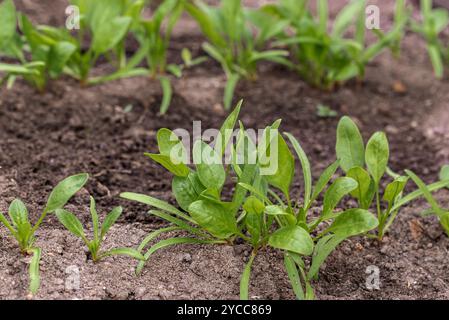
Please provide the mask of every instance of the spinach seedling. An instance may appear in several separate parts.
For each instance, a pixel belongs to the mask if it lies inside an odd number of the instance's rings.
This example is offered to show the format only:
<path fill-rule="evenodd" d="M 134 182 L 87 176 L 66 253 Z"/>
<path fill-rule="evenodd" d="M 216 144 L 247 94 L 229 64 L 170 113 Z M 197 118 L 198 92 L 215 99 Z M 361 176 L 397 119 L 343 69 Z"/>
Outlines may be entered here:
<path fill-rule="evenodd" d="M 421 8 L 422 22 L 412 21 L 412 30 L 422 36 L 427 43 L 427 49 L 434 71 L 436 77 L 441 79 L 444 75 L 444 65 L 449 63 L 449 48 L 446 48 L 440 39 L 439 36 L 442 31 L 446 29 L 449 24 L 449 12 L 445 9 L 432 9 L 433 0 L 421 0 Z"/>
<path fill-rule="evenodd" d="M 302 204 L 292 202 L 289 195 L 290 189 L 295 173 L 295 160 L 287 144 L 282 136 L 279 134 L 273 139 L 277 139 L 277 149 L 278 169 L 274 174 L 261 177 L 262 182 L 258 181 L 256 185 L 243 185 L 251 194 L 244 206 L 245 219 L 248 233 L 260 241 L 253 244 L 254 250 L 250 260 L 247 265 L 241 280 L 241 299 L 248 299 L 248 288 L 251 266 L 259 248 L 267 245 L 284 251 L 284 259 L 285 267 L 297 299 L 314 299 L 314 294 L 311 282 L 317 275 L 320 267 L 328 256 L 341 242 L 350 237 L 365 233 L 377 227 L 378 221 L 368 210 L 356 208 L 342 211 L 335 209 L 344 196 L 349 194 L 357 188 L 358 184 L 354 179 L 346 177 L 337 178 L 326 188 L 340 165 L 338 161 L 329 166 L 323 173 L 313 187 L 310 163 L 304 151 L 297 140 L 291 134 L 286 134 L 297 154 L 301 164 L 304 180 L 304 200 Z M 309 212 L 315 202 L 325 189 L 323 209 L 318 217 L 310 217 Z M 265 185 L 264 180 L 269 187 L 274 187 L 282 192 L 286 200 L 282 200 L 277 194 L 269 189 L 262 190 L 259 186 Z M 306 265 L 303 258 L 311 255 L 312 259 L 310 266 Z M 272 232 L 272 223 L 275 222 L 275 228 Z"/>
<path fill-rule="evenodd" d="M 329 32 L 329 19 L 328 0 L 317 0 L 317 15 L 313 15 L 309 8 L 308 0 L 284 0 L 275 5 L 268 6 L 264 9 L 281 20 L 289 21 L 288 28 L 283 36 L 277 41 L 277 45 L 290 47 L 294 61 L 290 66 L 299 72 L 304 79 L 315 86 L 326 89 L 330 89 L 353 78 L 363 78 L 367 64 L 385 49 L 396 47 L 403 34 L 408 18 L 404 0 L 397 1 L 396 17 L 394 25 L 391 31 L 387 33 L 377 30 L 373 30 L 374 34 L 378 37 L 378 41 L 368 46 L 366 42 L 366 19 L 365 12 L 366 0 L 353 0 L 339 12 Z M 348 31 L 352 26 L 355 30 L 353 38 L 348 36 Z"/>
<path fill-rule="evenodd" d="M 384 132 L 377 132 L 372 135 L 365 148 L 363 139 L 357 126 L 350 118 L 345 116 L 340 120 L 337 130 L 337 136 L 336 151 L 341 167 L 348 177 L 352 178 L 358 182 L 358 188 L 350 194 L 357 199 L 361 208 L 365 209 L 369 209 L 374 202 L 376 206 L 377 217 L 379 221 L 379 227 L 377 233 L 378 240 L 381 240 L 394 221 L 401 207 L 418 198 L 423 196 L 423 192 L 418 190 L 405 196 L 403 194 L 404 189 L 408 181 L 408 177 L 395 174 L 388 169 L 389 155 L 390 157 L 389 145 L 387 137 Z M 386 187 L 381 198 L 381 182 L 387 172 L 394 179 Z M 440 181 L 428 186 L 428 189 L 433 192 L 446 186 L 448 182 Z"/>
<path fill-rule="evenodd" d="M 208 41 L 202 48 L 215 60 L 220 63 L 226 75 L 227 79 L 224 95 L 224 105 L 226 109 L 230 109 L 236 85 L 241 78 L 256 79 L 257 63 L 263 60 L 288 63 L 285 58 L 289 53 L 283 50 L 264 50 L 266 43 L 283 30 L 286 25 L 285 21 L 278 21 L 260 10 L 255 10 L 244 8 L 240 0 L 222 0 L 219 7 L 208 6 L 200 0 L 196 0 L 185 5 L 189 14 L 197 21 Z M 254 37 L 254 29 L 257 29 L 257 33 Z"/>
<path fill-rule="evenodd" d="M 88 175 L 84 173 L 68 177 L 60 182 L 52 191 L 48 198 L 46 206 L 36 224 L 33 226 L 30 221 L 28 215 L 28 211 L 25 205 L 21 200 L 17 199 L 10 204 L 9 211 L 9 221 L 4 215 L 0 213 L 0 222 L 8 229 L 10 233 L 18 242 L 21 253 L 33 255 L 29 270 L 30 276 L 30 287 L 29 289 L 32 294 L 36 294 L 40 285 L 39 264 L 41 253 L 41 249 L 34 246 L 35 240 L 35 234 L 47 215 L 63 207 L 72 197 L 76 193 L 84 186 L 88 179 Z"/>
<path fill-rule="evenodd" d="M 55 79 L 61 75 L 66 64 L 75 50 L 75 46 L 69 42 L 62 40 L 57 40 L 47 37 L 41 30 L 41 26 L 34 26 L 26 16 L 17 12 L 13 3 L 11 0 L 4 0 L 0 5 L 0 19 L 2 22 L 2 29 L 0 32 L 0 53 L 18 61 L 19 65 L 0 64 L 0 71 L 5 74 L 2 81 L 7 83 L 8 88 L 12 87 L 17 77 L 21 77 L 31 84 L 39 91 L 44 91 L 49 79 Z M 17 32 L 17 25 L 19 25 L 22 36 Z M 28 57 L 31 61 L 27 61 Z"/>
<path fill-rule="evenodd" d="M 441 181 L 448 180 L 449 180 L 449 165 L 445 165 L 441 168 L 440 172 L 439 177 Z"/>
<path fill-rule="evenodd" d="M 175 225 L 158 230 L 148 235 L 139 248 L 142 251 L 155 239 L 160 235 L 167 232 L 184 230 L 193 236 L 189 237 L 179 237 L 163 240 L 150 247 L 146 252 L 145 256 L 146 262 L 154 252 L 168 246 L 180 244 L 219 244 L 232 243 L 237 236 L 245 238 L 238 226 L 237 214 L 244 200 L 246 190 L 240 186 L 236 186 L 231 202 L 222 200 L 221 195 L 222 189 L 227 177 L 227 172 L 222 163 L 222 158 L 231 137 L 229 133 L 235 126 L 240 110 L 241 102 L 234 111 L 228 117 L 220 130 L 222 139 L 217 142 L 214 148 L 202 141 L 198 140 L 193 147 L 193 157 L 195 165 L 195 171 L 186 165 L 186 151 L 184 146 L 174 133 L 167 129 L 160 129 L 157 135 L 159 154 L 145 154 L 174 175 L 172 182 L 172 190 L 180 209 L 165 202 L 146 195 L 131 193 L 121 193 L 121 197 L 126 199 L 143 203 L 157 208 L 148 212 Z M 253 166 L 245 166 L 242 173 L 237 179 L 238 183 L 250 183 L 255 174 Z M 140 262 L 136 271 L 138 275 L 143 269 L 145 262 Z"/>
<path fill-rule="evenodd" d="M 439 220 L 442 227 L 449 237 L 449 210 L 441 208 L 436 200 L 432 195 L 428 187 L 416 174 L 411 171 L 406 170 L 407 175 L 412 179 L 421 191 L 423 195 L 428 202 L 431 206 L 430 209 L 423 212 L 424 217 L 433 214 L 437 216 Z M 449 179 L 444 181 L 449 185 Z"/>
<path fill-rule="evenodd" d="M 106 257 L 117 255 L 125 255 L 140 260 L 144 260 L 144 257 L 137 250 L 129 248 L 116 248 L 108 250 L 104 252 L 101 251 L 101 246 L 104 239 L 110 229 L 118 219 L 122 213 L 122 207 L 116 207 L 107 215 L 102 225 L 99 224 L 99 218 L 97 213 L 95 200 L 92 196 L 90 199 L 90 211 L 92 219 L 93 231 L 94 235 L 92 241 L 87 238 L 82 224 L 78 218 L 74 214 L 63 209 L 57 209 L 55 213 L 60 222 L 74 235 L 79 238 L 81 238 L 89 250 L 93 261 L 97 262 Z"/>

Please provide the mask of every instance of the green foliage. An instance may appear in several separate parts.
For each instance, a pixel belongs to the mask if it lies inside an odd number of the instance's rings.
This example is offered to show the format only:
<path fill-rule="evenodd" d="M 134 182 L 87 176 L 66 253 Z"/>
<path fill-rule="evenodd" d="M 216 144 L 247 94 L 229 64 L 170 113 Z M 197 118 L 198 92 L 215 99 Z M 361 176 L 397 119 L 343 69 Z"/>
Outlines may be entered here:
<path fill-rule="evenodd" d="M 403 34 L 408 19 L 408 15 L 405 9 L 405 1 L 398 1 L 396 19 L 393 27 L 387 34 L 379 30 L 372 30 L 379 40 L 371 45 L 366 44 L 365 8 L 366 0 L 353 0 L 339 12 L 332 26 L 329 24 L 328 0 L 317 0 L 317 12 L 316 16 L 310 11 L 307 0 L 282 0 L 278 4 L 267 6 L 265 10 L 275 16 L 281 21 L 288 21 L 289 28 L 277 43 L 281 46 L 289 46 L 295 62 L 289 65 L 295 69 L 311 84 L 326 89 L 331 89 L 336 85 L 354 78 L 363 78 L 367 64 L 387 48 L 396 48 Z M 349 36 L 347 31 L 351 28 L 355 29 L 353 36 Z"/>
<path fill-rule="evenodd" d="M 357 181 L 358 187 L 353 190 L 350 194 L 358 201 L 360 208 L 369 209 L 375 201 L 379 227 L 377 233 L 377 237 L 381 240 L 395 219 L 401 207 L 413 200 L 419 197 L 423 196 L 423 190 L 418 190 L 405 196 L 403 193 L 408 181 L 408 177 L 397 175 L 393 176 L 388 168 L 389 154 L 389 144 L 386 135 L 382 132 L 378 132 L 372 135 L 365 148 L 362 137 L 356 124 L 348 117 L 343 117 L 340 121 L 337 130 L 337 138 L 336 149 L 337 157 L 340 161 L 340 165 L 347 176 Z M 443 181 L 432 184 L 427 188 L 432 192 L 445 187 L 448 184 Z M 382 182 L 386 173 L 392 176 L 393 181 L 387 184 L 381 197 L 381 188 Z"/>
<path fill-rule="evenodd" d="M 428 54 L 434 70 L 435 76 L 441 79 L 444 75 L 444 65 L 449 63 L 449 47 L 445 47 L 445 46 L 438 36 L 449 26 L 449 12 L 445 9 L 440 8 L 436 9 L 433 9 L 433 0 L 421 0 L 421 11 L 422 21 L 412 21 L 412 30 L 422 36 L 426 40 Z"/>
<path fill-rule="evenodd" d="M 424 182 L 414 173 L 412 171 L 406 170 L 407 175 L 413 180 L 418 187 L 421 192 L 426 200 L 427 200 L 431 207 L 430 209 L 424 212 L 425 216 L 433 214 L 437 216 L 439 220 L 442 227 L 449 237 L 449 210 L 441 208 L 436 200 L 432 195 L 431 192 Z M 444 181 L 449 185 L 449 179 Z"/>
<path fill-rule="evenodd" d="M 72 213 L 63 209 L 57 209 L 55 213 L 60 222 L 75 236 L 83 240 L 89 251 L 94 262 L 97 262 L 106 257 L 116 255 L 125 255 L 138 260 L 144 260 L 144 257 L 137 250 L 129 248 L 118 248 L 110 249 L 104 252 L 101 251 L 102 242 L 110 229 L 121 215 L 122 211 L 121 207 L 114 208 L 106 217 L 102 225 L 99 224 L 99 219 L 94 198 L 90 197 L 90 211 L 92 219 L 93 235 L 93 239 L 89 240 L 86 236 L 83 225 L 77 217 Z"/>
<path fill-rule="evenodd" d="M 288 53 L 282 50 L 265 50 L 266 43 L 282 31 L 286 25 L 286 21 L 280 21 L 260 10 L 249 9 L 242 6 L 241 0 L 222 0 L 219 7 L 208 6 L 202 0 L 197 0 L 186 4 L 186 8 L 190 15 L 197 21 L 208 41 L 202 48 L 215 60 L 220 63 L 227 77 L 224 98 L 224 105 L 227 110 L 231 107 L 235 88 L 240 78 L 255 79 L 257 71 L 257 63 L 264 60 L 278 62 L 285 62 L 284 58 Z M 258 29 L 255 35 L 253 29 Z"/>
<path fill-rule="evenodd" d="M 41 252 L 40 248 L 34 248 L 35 237 L 35 233 L 47 215 L 48 214 L 63 208 L 68 201 L 84 186 L 88 179 L 88 175 L 83 173 L 69 177 L 60 182 L 52 191 L 48 198 L 46 206 L 36 224 L 32 225 L 29 218 L 27 209 L 24 203 L 20 199 L 15 199 L 10 205 L 8 213 L 9 220 L 0 212 L 0 221 L 9 231 L 11 235 L 17 240 L 20 250 L 24 254 L 32 254 L 33 258 L 30 267 L 30 293 L 35 294 L 38 290 L 40 281 L 39 272 L 39 263 Z"/>

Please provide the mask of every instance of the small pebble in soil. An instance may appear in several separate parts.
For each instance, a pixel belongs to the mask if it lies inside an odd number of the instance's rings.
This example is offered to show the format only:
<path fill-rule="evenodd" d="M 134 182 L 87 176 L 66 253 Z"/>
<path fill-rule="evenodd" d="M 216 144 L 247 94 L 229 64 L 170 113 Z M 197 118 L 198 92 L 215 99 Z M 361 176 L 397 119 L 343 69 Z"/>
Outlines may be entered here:
<path fill-rule="evenodd" d="M 183 253 L 181 260 L 182 262 L 189 263 L 192 261 L 192 258 L 190 254 L 188 253 L 184 254 Z"/>

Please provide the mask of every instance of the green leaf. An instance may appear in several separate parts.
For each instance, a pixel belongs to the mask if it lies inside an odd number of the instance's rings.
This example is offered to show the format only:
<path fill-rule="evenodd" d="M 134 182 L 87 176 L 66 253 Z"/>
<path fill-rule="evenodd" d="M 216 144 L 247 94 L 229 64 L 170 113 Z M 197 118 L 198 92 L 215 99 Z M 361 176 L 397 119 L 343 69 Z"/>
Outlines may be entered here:
<path fill-rule="evenodd" d="M 375 194 L 375 190 L 372 181 L 371 177 L 368 172 L 364 169 L 360 167 L 353 167 L 347 172 L 347 176 L 355 180 L 358 184 L 357 189 L 350 194 L 359 201 L 360 206 L 364 209 L 368 209 L 372 202 Z"/>
<path fill-rule="evenodd" d="M 389 157 L 389 146 L 387 138 L 384 132 L 377 132 L 372 136 L 367 145 L 365 159 L 367 167 L 369 172 L 372 176 L 376 185 L 378 185 L 381 179 L 385 173 L 387 168 Z"/>
<path fill-rule="evenodd" d="M 284 253 L 284 265 L 285 267 L 292 286 L 297 299 L 300 300 L 304 300 L 305 298 L 304 291 L 301 284 L 301 280 L 295 262 L 292 258 L 288 253 Z"/>
<path fill-rule="evenodd" d="M 346 237 L 339 236 L 332 234 L 325 236 L 318 241 L 315 247 L 314 254 L 313 253 L 312 263 L 309 269 L 307 276 L 308 279 L 311 280 L 316 277 L 322 264 L 324 263 L 327 258 L 333 251 Z"/>
<path fill-rule="evenodd" d="M 194 172 L 190 172 L 187 177 L 182 177 L 174 176 L 172 183 L 172 191 L 174 195 L 179 206 L 187 212 L 190 204 L 200 199 L 200 196 L 206 188 L 202 184 L 198 177 L 198 174 Z"/>
<path fill-rule="evenodd" d="M 153 215 L 167 221 L 175 225 L 181 229 L 191 233 L 200 237 L 208 237 L 208 235 L 204 231 L 197 228 L 193 227 L 187 222 L 183 220 L 161 211 L 155 210 L 151 210 L 150 209 L 149 214 Z"/>
<path fill-rule="evenodd" d="M 289 251 L 297 253 L 303 255 L 311 255 L 313 251 L 313 241 L 307 231 L 302 228 L 298 226 L 287 226 L 279 229 L 270 236 L 269 241 L 269 245 L 275 248 Z"/>
<path fill-rule="evenodd" d="M 157 137 L 159 151 L 161 155 L 170 156 L 173 163 L 177 164 L 180 163 L 187 163 L 187 155 L 186 150 L 184 146 L 176 134 L 172 131 L 163 127 L 162 129 L 158 130 Z"/>
<path fill-rule="evenodd" d="M 218 203 L 206 200 L 200 200 L 191 204 L 189 208 L 189 212 L 193 219 L 202 227 L 214 236 L 220 239 L 226 239 L 238 232 L 236 219 L 225 205 L 218 204 Z"/>
<path fill-rule="evenodd" d="M 336 161 L 323 171 L 316 184 L 313 191 L 310 203 L 310 204 L 306 206 L 309 208 L 313 201 L 315 201 L 327 185 L 332 178 L 335 173 L 340 165 L 340 161 Z"/>
<path fill-rule="evenodd" d="M 334 221 L 330 227 L 325 232 L 331 232 L 340 237 L 348 238 L 349 237 L 365 233 L 376 228 L 379 223 L 372 213 L 366 210 L 362 209 L 349 209 L 340 214 Z"/>
<path fill-rule="evenodd" d="M 290 186 L 292 183 L 295 172 L 295 160 L 287 144 L 281 135 L 277 133 L 277 146 L 272 143 L 271 141 L 269 150 L 270 154 L 270 162 L 274 161 L 274 164 L 276 168 L 274 173 L 270 175 L 266 175 L 266 179 L 269 184 L 279 189 L 288 197 L 289 193 Z M 273 151 L 277 151 L 277 154 L 273 154 Z"/>
<path fill-rule="evenodd" d="M 280 215 L 290 215 L 290 213 L 288 213 L 283 209 L 280 207 L 276 205 L 270 205 L 265 207 L 265 211 L 267 215 L 277 216 Z"/>
<path fill-rule="evenodd" d="M 30 264 L 29 271 L 30 280 L 29 289 L 30 293 L 34 295 L 38 292 L 40 285 L 40 269 L 41 249 L 39 248 L 34 248 L 29 251 L 33 254 L 33 256 Z"/>
<path fill-rule="evenodd" d="M 392 207 L 397 198 L 403 191 L 408 181 L 408 177 L 401 177 L 403 176 L 396 178 L 394 181 L 387 185 L 387 186 L 384 193 L 383 198 L 384 201 L 388 202 L 390 208 Z"/>
<path fill-rule="evenodd" d="M 309 204 L 312 196 L 312 176 L 310 163 L 308 159 L 306 154 L 298 141 L 289 133 L 285 133 L 287 137 L 288 137 L 300 160 L 301 165 L 303 173 L 304 181 L 304 203 L 306 207 Z"/>
<path fill-rule="evenodd" d="M 13 0 L 4 0 L 0 5 L 0 19 L 1 23 L 0 34 L 0 49 L 5 49 L 8 45 L 13 39 L 16 33 L 17 18 L 16 17 L 16 11 Z"/>
<path fill-rule="evenodd" d="M 364 167 L 365 161 L 365 152 L 363 140 L 359 130 L 356 125 L 349 117 L 345 116 L 340 121 L 338 125 L 337 132 L 337 136 L 336 149 L 337 157 L 340 161 L 341 168 L 346 172 L 355 167 Z"/>
<path fill-rule="evenodd" d="M 85 173 L 75 175 L 67 178 L 62 181 L 54 188 L 49 197 L 44 212 L 49 213 L 53 212 L 57 209 L 61 208 L 87 183 L 89 176 Z"/>
<path fill-rule="evenodd" d="M 161 165 L 166 169 L 176 176 L 185 177 L 189 176 L 190 170 L 184 163 L 177 163 L 177 164 L 172 161 L 172 157 L 168 155 L 157 154 L 145 153 L 144 155 L 150 158 Z"/>
<path fill-rule="evenodd" d="M 240 300 L 249 300 L 249 285 L 251 272 L 251 268 L 255 258 L 255 254 L 252 254 L 249 260 L 245 266 L 240 282 Z"/>
<path fill-rule="evenodd" d="M 240 79 L 240 75 L 236 74 L 230 74 L 228 78 L 226 84 L 224 92 L 224 101 L 223 99 L 225 110 L 229 110 L 231 108 L 234 95 L 235 89 Z"/>
<path fill-rule="evenodd" d="M 139 275 L 143 269 L 143 268 L 145 264 L 149 260 L 150 256 L 156 252 L 157 251 L 166 247 L 175 245 L 184 244 L 205 244 L 210 243 L 210 242 L 193 238 L 171 238 L 169 239 L 163 240 L 157 243 L 148 250 L 144 256 L 145 260 L 140 262 L 139 263 L 136 269 L 136 274 Z"/>
<path fill-rule="evenodd" d="M 338 177 L 333 183 L 327 190 L 324 196 L 324 203 L 322 216 L 325 217 L 331 214 L 334 209 L 345 195 L 349 194 L 357 188 L 357 183 L 354 179 L 347 177 Z"/>
<path fill-rule="evenodd" d="M 95 242 L 99 242 L 100 238 L 99 220 L 98 215 L 96 208 L 96 205 L 95 200 L 91 195 L 90 200 L 90 209 L 92 220 L 93 227 L 94 237 Z"/>
<path fill-rule="evenodd" d="M 439 175 L 439 179 L 442 181 L 449 181 L 449 165 L 446 165 L 442 167 Z"/>
<path fill-rule="evenodd" d="M 220 129 L 220 138 L 217 142 L 216 147 L 215 147 L 217 151 L 219 155 L 223 156 L 225 152 L 233 133 L 237 120 L 239 116 L 243 100 L 240 100 L 234 110 L 227 118 Z M 219 140 L 222 143 L 218 143 Z M 217 150 L 217 148 L 221 148 L 219 149 Z"/>
<path fill-rule="evenodd" d="M 134 249 L 128 248 L 116 248 L 108 251 L 102 254 L 101 255 L 100 259 L 111 256 L 120 255 L 128 256 L 135 259 L 142 261 L 145 261 L 145 257 L 138 251 Z"/>
<path fill-rule="evenodd" d="M 434 71 L 435 75 L 438 79 L 442 79 L 444 75 L 444 67 L 443 58 L 441 54 L 441 52 L 438 46 L 436 45 L 429 44 L 427 49 Z"/>
<path fill-rule="evenodd" d="M 403 206 L 416 199 L 422 196 L 423 196 L 423 194 L 422 190 L 417 190 L 405 196 L 398 200 L 397 200 L 395 204 L 391 210 L 393 212 L 398 210 Z M 433 192 L 449 186 L 449 181 L 440 181 L 435 183 L 428 186 L 427 187 L 430 192 Z"/>
<path fill-rule="evenodd" d="M 333 36 L 338 37 L 342 37 L 344 33 L 350 25 L 354 20 L 354 17 L 358 17 L 363 9 L 364 11 L 366 0 L 354 0 L 345 7 L 340 11 L 335 20 L 333 28 Z"/>
<path fill-rule="evenodd" d="M 61 41 L 52 46 L 47 60 L 47 64 L 49 72 L 52 77 L 56 77 L 60 75 L 72 55 L 76 50 L 76 46 L 69 42 Z"/>
<path fill-rule="evenodd" d="M 162 102 L 161 103 L 160 108 L 160 112 L 161 114 L 165 114 L 168 110 L 171 102 L 173 93 L 170 79 L 166 77 L 160 77 L 159 79 L 161 86 L 163 94 Z"/>
<path fill-rule="evenodd" d="M 197 223 L 190 217 L 173 206 L 168 203 L 152 197 L 146 195 L 126 192 L 127 193 L 121 193 L 119 197 L 133 201 L 136 201 L 141 203 L 146 204 L 159 209 L 173 214 L 179 217 L 196 225 Z"/>
<path fill-rule="evenodd" d="M 131 17 L 116 17 L 109 21 L 100 21 L 93 27 L 93 31 L 92 50 L 97 54 L 102 54 L 114 48 L 126 35 L 129 27 L 131 23 Z"/>
<path fill-rule="evenodd" d="M 25 205 L 21 200 L 17 199 L 16 199 L 10 204 L 9 211 L 9 215 L 11 220 L 13 224 L 16 228 L 18 230 L 25 226 L 31 227 L 28 216 L 28 211 Z"/>
<path fill-rule="evenodd" d="M 120 207 L 116 207 L 108 214 L 103 222 L 101 229 L 101 233 L 100 238 L 102 240 L 108 232 L 110 229 L 115 223 L 122 213 L 123 209 L 119 206 Z"/>
<path fill-rule="evenodd" d="M 197 141 L 194 146 L 193 151 L 193 157 L 197 170 L 198 176 L 201 182 L 206 188 L 220 190 L 225 183 L 226 175 L 222 162 L 222 160 L 219 153 L 218 153 L 206 143 L 202 141 Z"/>
<path fill-rule="evenodd" d="M 81 223 L 77 217 L 73 214 L 63 209 L 56 209 L 55 213 L 58 219 L 71 233 L 77 237 L 84 239 L 85 239 L 85 236 L 84 229 Z"/>

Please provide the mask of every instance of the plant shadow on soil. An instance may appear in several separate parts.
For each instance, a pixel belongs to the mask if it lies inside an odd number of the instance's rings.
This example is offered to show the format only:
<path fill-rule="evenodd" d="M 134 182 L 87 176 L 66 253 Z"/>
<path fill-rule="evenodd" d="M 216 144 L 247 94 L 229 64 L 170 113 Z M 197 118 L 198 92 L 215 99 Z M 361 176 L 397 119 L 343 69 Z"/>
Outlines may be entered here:
<path fill-rule="evenodd" d="M 127 79 L 82 90 L 74 81 L 66 79 L 53 83 L 45 94 L 38 95 L 29 86 L 20 82 L 10 91 L 1 88 L 0 105 L 0 211 L 4 212 L 15 197 L 25 200 L 34 220 L 44 205 L 48 193 L 60 179 L 78 172 L 88 172 L 91 177 L 86 189 L 71 201 L 69 208 L 85 223 L 89 221 L 88 206 L 88 192 L 95 197 L 102 213 L 119 204 L 124 206 L 126 212 L 108 237 L 105 246 L 137 246 L 147 233 L 164 225 L 158 220 L 147 216 L 147 207 L 119 200 L 118 193 L 125 191 L 140 192 L 173 202 L 170 190 L 170 175 L 142 155 L 145 151 L 156 151 L 155 134 L 160 127 L 190 129 L 193 121 L 201 120 L 203 129 L 219 127 L 226 115 L 220 105 L 224 77 L 218 66 L 211 62 L 186 72 L 184 78 L 174 80 L 175 94 L 168 115 L 157 115 L 161 94 L 157 83 L 145 78 Z M 329 106 L 342 115 L 350 115 L 358 123 L 365 138 L 377 130 L 385 130 L 390 138 L 393 170 L 411 169 L 429 181 L 436 180 L 439 167 L 449 160 L 449 129 L 444 119 L 448 119 L 449 82 L 434 80 L 425 52 L 424 43 L 415 36 L 407 35 L 402 56 L 398 62 L 387 54 L 380 57 L 368 68 L 366 81 L 362 84 L 351 83 L 335 92 L 323 92 L 308 86 L 293 73 L 270 65 L 261 65 L 259 80 L 253 83 L 241 82 L 235 96 L 245 98 L 241 119 L 248 128 L 262 128 L 279 118 L 283 119 L 282 130 L 290 132 L 298 138 L 311 159 L 315 177 L 334 159 L 335 132 L 339 117 L 324 119 L 316 116 L 316 106 L 321 103 Z M 37 245 L 43 248 L 41 267 L 42 284 L 37 299 L 237 299 L 239 295 L 239 279 L 249 252 L 246 246 L 189 246 L 173 247 L 154 254 L 140 278 L 134 275 L 135 262 L 125 258 L 109 258 L 97 264 L 89 261 L 82 245 L 59 224 L 54 216 L 50 216 L 38 234 Z M 449 299 L 449 240 L 444 235 L 436 219 L 419 217 L 425 205 L 422 201 L 402 210 L 383 245 L 359 237 L 345 242 L 329 257 L 314 285 L 318 299 Z M 250 297 L 257 299 L 294 299 L 293 294 L 283 267 L 282 256 L 274 251 L 262 252 L 256 260 L 251 278 Z M 0 298 L 22 299 L 26 297 L 28 258 L 20 256 L 13 240 L 0 227 Z M 198 54 L 202 39 L 196 35 L 184 35 L 185 31 L 174 39 L 175 46 L 169 54 L 177 59 L 183 46 L 187 46 Z M 365 288 L 366 268 L 372 264 L 380 269 L 380 290 L 370 291 Z M 80 273 L 80 290 L 69 290 L 74 268 Z M 297 199 L 302 191 L 298 172 L 293 189 Z M 443 204 L 449 207 L 448 190 L 437 193 Z M 396 80 L 402 82 L 405 90 L 394 90 Z"/>

